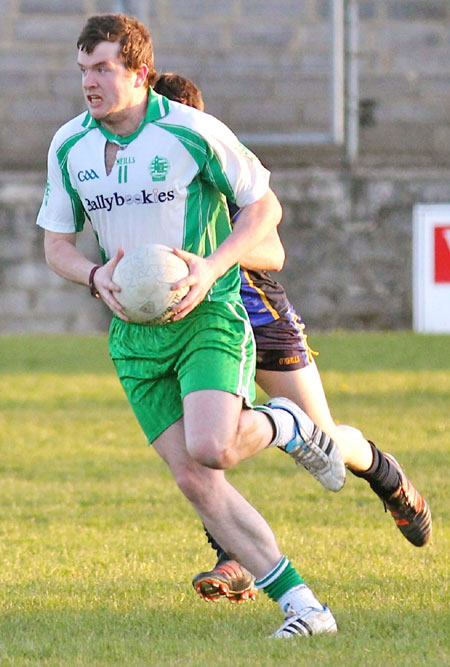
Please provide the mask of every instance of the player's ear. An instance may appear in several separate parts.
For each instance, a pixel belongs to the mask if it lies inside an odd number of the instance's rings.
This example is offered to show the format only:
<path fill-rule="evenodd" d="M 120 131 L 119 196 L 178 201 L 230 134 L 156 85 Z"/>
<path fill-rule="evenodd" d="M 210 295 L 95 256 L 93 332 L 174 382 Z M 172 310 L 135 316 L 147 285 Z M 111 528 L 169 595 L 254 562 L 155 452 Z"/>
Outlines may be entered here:
<path fill-rule="evenodd" d="M 148 74 L 149 70 L 149 68 L 144 62 L 138 70 L 137 69 L 136 76 L 135 87 L 140 87 L 144 85 L 147 79 Z"/>

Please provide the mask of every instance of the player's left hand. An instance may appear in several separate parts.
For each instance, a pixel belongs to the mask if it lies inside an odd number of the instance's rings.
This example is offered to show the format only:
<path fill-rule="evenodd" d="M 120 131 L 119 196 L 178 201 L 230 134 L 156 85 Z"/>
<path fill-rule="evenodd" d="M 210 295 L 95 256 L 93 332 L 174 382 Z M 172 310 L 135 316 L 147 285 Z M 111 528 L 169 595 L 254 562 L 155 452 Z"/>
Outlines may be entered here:
<path fill-rule="evenodd" d="M 173 321 L 179 320 L 183 318 L 195 308 L 205 297 L 212 285 L 219 276 L 214 260 L 207 257 L 204 258 L 192 253 L 179 249 L 174 248 L 173 252 L 187 263 L 189 270 L 189 274 L 172 285 L 172 289 L 179 289 L 188 286 L 190 290 L 183 299 L 173 307 L 174 316 Z"/>

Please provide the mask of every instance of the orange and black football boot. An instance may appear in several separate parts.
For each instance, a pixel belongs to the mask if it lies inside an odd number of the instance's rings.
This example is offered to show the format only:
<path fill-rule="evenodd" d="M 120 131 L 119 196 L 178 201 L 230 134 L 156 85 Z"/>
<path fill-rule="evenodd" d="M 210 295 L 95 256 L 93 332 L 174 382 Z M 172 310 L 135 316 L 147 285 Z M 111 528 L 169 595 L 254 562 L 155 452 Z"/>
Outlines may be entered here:
<path fill-rule="evenodd" d="M 254 577 L 243 567 L 237 562 L 233 560 L 219 560 L 217 564 L 213 570 L 202 572 L 195 576 L 192 582 L 194 589 L 198 592 L 201 597 L 207 601 L 217 601 L 222 597 L 228 598 L 232 602 L 242 602 L 246 600 L 253 600 L 257 597 L 258 591 L 254 583 Z"/>
<path fill-rule="evenodd" d="M 391 454 L 385 454 L 386 457 L 398 471 L 400 479 L 400 484 L 396 491 L 388 499 L 384 501 L 385 509 L 390 512 L 399 529 L 408 541 L 418 547 L 424 546 L 430 539 L 432 531 L 432 524 L 431 513 L 427 503 L 422 496 L 409 481 L 396 460 Z"/>

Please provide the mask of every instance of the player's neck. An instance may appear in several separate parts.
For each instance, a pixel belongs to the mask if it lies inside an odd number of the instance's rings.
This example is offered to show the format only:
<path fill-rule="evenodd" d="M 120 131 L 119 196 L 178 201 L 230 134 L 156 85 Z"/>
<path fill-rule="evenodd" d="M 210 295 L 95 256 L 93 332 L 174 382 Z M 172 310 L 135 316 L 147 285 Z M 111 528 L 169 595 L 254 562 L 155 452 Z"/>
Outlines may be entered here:
<path fill-rule="evenodd" d="M 138 129 L 145 117 L 148 103 L 148 97 L 145 97 L 141 102 L 135 105 L 116 113 L 111 114 L 105 118 L 101 119 L 101 125 L 109 132 L 120 137 L 124 137 L 133 133 Z"/>

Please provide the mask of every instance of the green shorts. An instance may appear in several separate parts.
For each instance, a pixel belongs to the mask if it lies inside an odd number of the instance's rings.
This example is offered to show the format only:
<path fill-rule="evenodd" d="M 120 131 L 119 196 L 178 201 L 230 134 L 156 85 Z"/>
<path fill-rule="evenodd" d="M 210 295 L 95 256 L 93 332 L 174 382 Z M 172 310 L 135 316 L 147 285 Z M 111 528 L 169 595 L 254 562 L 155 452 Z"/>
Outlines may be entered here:
<path fill-rule="evenodd" d="M 241 302 L 203 302 L 182 320 L 155 326 L 127 323 L 114 316 L 110 327 L 109 344 L 110 354 L 125 392 L 139 422 L 150 443 L 183 415 L 182 398 L 194 391 L 215 389 L 242 396 L 248 406 L 254 399 L 255 348 L 253 335 L 247 314 Z"/>

